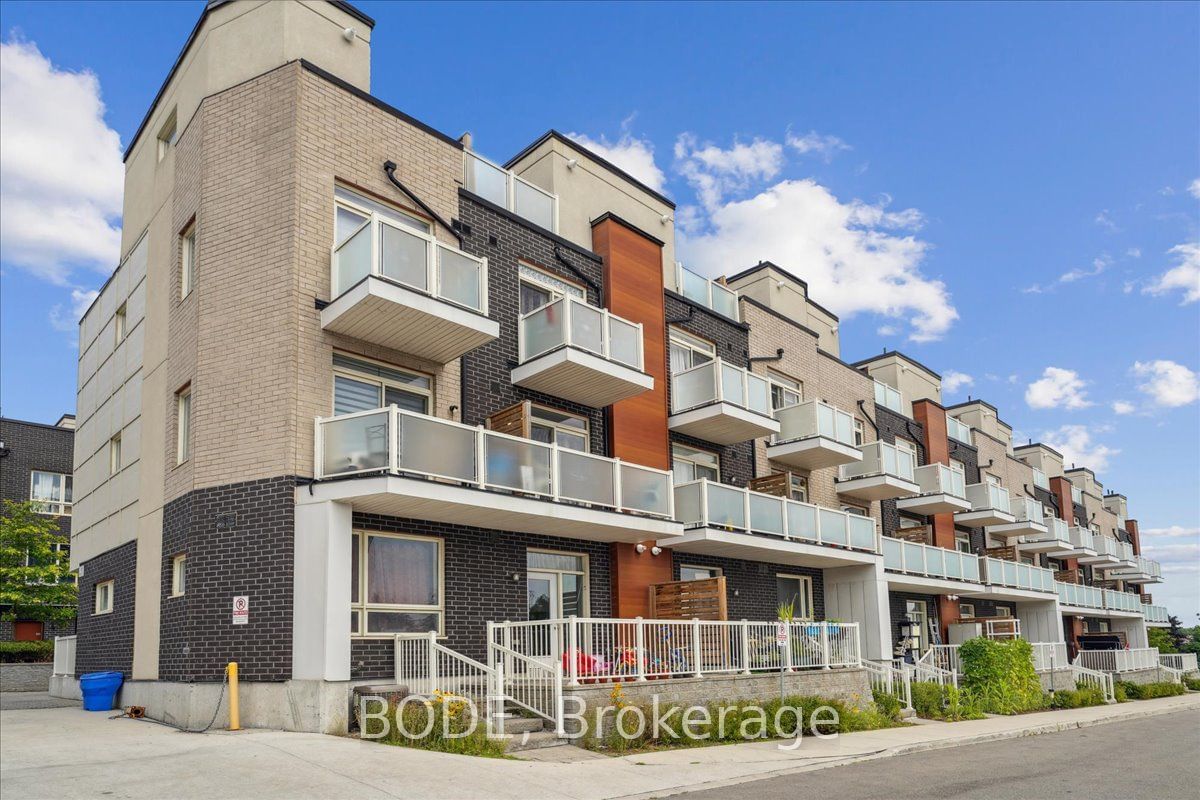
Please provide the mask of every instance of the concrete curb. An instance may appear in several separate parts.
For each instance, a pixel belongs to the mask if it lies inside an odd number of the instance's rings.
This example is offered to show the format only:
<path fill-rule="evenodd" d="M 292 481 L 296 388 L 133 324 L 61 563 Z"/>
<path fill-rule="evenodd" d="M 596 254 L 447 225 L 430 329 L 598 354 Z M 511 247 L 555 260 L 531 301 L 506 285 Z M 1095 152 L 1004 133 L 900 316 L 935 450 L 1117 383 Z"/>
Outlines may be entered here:
<path fill-rule="evenodd" d="M 725 780 L 706 782 L 643 793 L 616 796 L 609 800 L 652 800 L 695 792 L 729 787 L 773 778 L 810 772 L 893 757 L 953 748 L 968 745 L 1013 739 L 1085 728 L 1191 710 L 1200 710 L 1200 703 L 1175 703 L 1156 708 L 1133 710 L 1129 712 L 1101 718 L 1042 724 L 1023 729 L 970 735 L 959 738 L 900 745 L 862 754 L 839 757 L 823 757 L 829 759 L 818 763 L 798 765 Z"/>

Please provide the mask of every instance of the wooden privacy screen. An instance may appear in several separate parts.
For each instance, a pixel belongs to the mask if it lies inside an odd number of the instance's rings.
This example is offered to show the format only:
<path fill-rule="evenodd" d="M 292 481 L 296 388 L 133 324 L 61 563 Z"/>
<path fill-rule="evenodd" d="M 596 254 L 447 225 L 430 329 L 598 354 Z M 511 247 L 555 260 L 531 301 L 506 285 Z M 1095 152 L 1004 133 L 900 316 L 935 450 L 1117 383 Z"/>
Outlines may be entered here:
<path fill-rule="evenodd" d="M 1059 570 L 1055 572 L 1054 577 L 1056 581 L 1073 584 L 1084 584 L 1082 570 L 1078 568 Z"/>
<path fill-rule="evenodd" d="M 651 619 L 674 619 L 727 620 L 725 577 L 714 578 L 653 584 L 649 588 L 649 615 Z"/>
<path fill-rule="evenodd" d="M 992 547 L 985 550 L 986 557 L 1012 561 L 1018 561 L 1017 552 L 1015 546 L 1005 546 L 1001 547 Z"/>
<path fill-rule="evenodd" d="M 487 428 L 497 432 L 525 438 L 531 438 L 530 413 L 530 401 L 523 401 L 489 416 L 486 422 Z"/>

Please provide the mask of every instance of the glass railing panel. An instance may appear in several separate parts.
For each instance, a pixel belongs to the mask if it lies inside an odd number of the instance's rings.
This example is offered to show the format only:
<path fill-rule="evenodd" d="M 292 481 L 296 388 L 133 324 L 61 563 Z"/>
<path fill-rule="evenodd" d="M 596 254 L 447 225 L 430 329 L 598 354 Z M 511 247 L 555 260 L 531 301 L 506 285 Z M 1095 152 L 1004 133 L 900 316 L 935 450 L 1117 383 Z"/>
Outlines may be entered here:
<path fill-rule="evenodd" d="M 470 153 L 465 153 L 465 161 L 466 169 L 465 182 L 467 190 L 503 208 L 508 208 L 508 172 Z"/>
<path fill-rule="evenodd" d="M 965 577 L 963 573 L 963 554 L 956 552 L 948 551 L 944 559 L 945 563 L 946 577 L 958 579 Z"/>
<path fill-rule="evenodd" d="M 440 422 L 433 418 L 409 414 L 398 414 L 398 465 L 400 470 L 465 481 L 477 480 L 476 462 L 476 430 Z"/>
<path fill-rule="evenodd" d="M 768 416 L 772 414 L 770 395 L 770 384 L 766 379 L 742 370 L 746 377 L 746 381 L 748 396 L 747 408 L 760 414 Z"/>
<path fill-rule="evenodd" d="M 384 468 L 389 465 L 389 426 L 387 409 L 375 412 L 321 421 L 322 443 L 322 474 L 326 476 L 353 473 Z"/>
<path fill-rule="evenodd" d="M 782 536 L 785 532 L 784 509 L 785 504 L 783 499 L 754 493 L 748 493 L 751 519 L 751 529 L 755 531 L 774 534 Z"/>
<path fill-rule="evenodd" d="M 714 402 L 716 397 L 715 382 L 715 372 L 719 362 L 710 362 L 672 375 L 672 406 L 675 411 L 685 410 Z"/>
<path fill-rule="evenodd" d="M 791 537 L 814 541 L 818 540 L 817 508 L 811 505 L 794 502 L 787 503 L 788 529 Z"/>
<path fill-rule="evenodd" d="M 554 230 L 555 197 L 537 187 L 514 175 L 513 180 L 513 211 L 528 220 L 548 230 Z"/>
<path fill-rule="evenodd" d="M 957 497 L 965 498 L 966 494 L 965 485 L 965 476 L 962 471 L 955 469 L 948 469 L 949 479 L 950 493 Z"/>
<path fill-rule="evenodd" d="M 849 524 L 850 546 L 866 550 L 874 550 L 876 546 L 876 534 L 875 523 L 872 518 L 852 514 L 847 517 Z"/>
<path fill-rule="evenodd" d="M 708 307 L 709 303 L 709 280 L 687 269 L 680 269 L 680 292 L 684 297 Z"/>
<path fill-rule="evenodd" d="M 676 520 L 689 526 L 701 523 L 703 519 L 701 503 L 702 485 L 700 481 L 674 486 L 674 503 Z M 627 488 L 628 476 L 623 474 L 622 489 L 624 494 Z M 623 502 L 628 505 L 629 501 L 623 497 Z"/>
<path fill-rule="evenodd" d="M 890 537 L 885 537 L 882 541 L 882 547 L 884 559 L 884 565 L 886 569 L 901 570 L 903 567 L 902 542 Z"/>
<path fill-rule="evenodd" d="M 577 501 L 614 507 L 616 503 L 613 462 L 583 453 L 562 449 L 558 449 L 558 495 L 563 498 Z"/>
<path fill-rule="evenodd" d="M 927 547 L 924 552 L 927 573 L 932 576 L 945 576 L 945 560 L 943 555 L 944 551 L 936 547 Z"/>
<path fill-rule="evenodd" d="M 1048 479 L 1045 472 L 1037 468 L 1033 468 L 1033 480 L 1034 486 L 1049 491 L 1050 489 Z"/>
<path fill-rule="evenodd" d="M 642 349 L 639 335 L 640 331 L 639 326 L 621 319 L 609 316 L 609 355 L 612 360 L 635 369 L 641 369 L 641 355 Z"/>
<path fill-rule="evenodd" d="M 380 222 L 380 274 L 392 280 L 425 292 L 430 290 L 428 283 L 428 270 L 430 241 L 425 238 L 385 222 Z"/>
<path fill-rule="evenodd" d="M 487 485 L 531 493 L 547 495 L 551 493 L 550 447 L 534 442 L 486 432 L 484 438 Z"/>
<path fill-rule="evenodd" d="M 1009 511 L 1011 507 L 1008 490 L 1003 487 L 995 485 L 989 485 L 988 494 L 989 492 L 989 500 L 992 508 L 1004 511 Z"/>
<path fill-rule="evenodd" d="M 368 223 L 334 251 L 336 284 L 334 291 L 335 296 L 347 290 L 371 274 L 372 244 L 372 225 Z"/>
<path fill-rule="evenodd" d="M 732 365 L 720 362 L 722 401 L 743 407 L 748 407 L 743 380 L 743 372 Z"/>
<path fill-rule="evenodd" d="M 739 317 L 736 293 L 719 284 L 714 282 L 710 282 L 712 294 L 712 306 L 713 310 L 728 317 L 738 321 Z"/>
<path fill-rule="evenodd" d="M 527 360 L 565 344 L 564 310 L 567 302 L 563 297 L 529 313 L 520 320 L 524 350 L 523 359 Z"/>
<path fill-rule="evenodd" d="M 978 557 L 971 555 L 963 554 L 961 558 L 961 562 L 963 569 L 963 579 L 978 582 L 980 581 L 980 565 Z"/>
<path fill-rule="evenodd" d="M 725 526 L 745 530 L 746 524 L 744 498 L 744 493 L 735 488 L 712 483 L 707 483 L 708 501 L 708 519 L 710 525 Z"/>
<path fill-rule="evenodd" d="M 569 311 L 571 327 L 570 342 L 572 346 L 588 351 L 598 355 L 603 355 L 603 312 L 599 309 L 580 302 L 567 301 L 571 303 Z"/>
<path fill-rule="evenodd" d="M 841 411 L 835 411 L 835 433 L 834 438 L 841 443 L 854 446 L 854 428 L 852 415 Z"/>
<path fill-rule="evenodd" d="M 479 260 L 441 244 L 437 245 L 439 296 L 451 302 L 482 313 L 484 308 L 484 294 L 486 290 L 483 263 Z"/>
<path fill-rule="evenodd" d="M 922 545 L 918 543 L 908 542 L 902 542 L 902 548 L 905 571 L 925 573 L 924 550 Z"/>
<path fill-rule="evenodd" d="M 820 538 L 822 542 L 843 545 L 848 544 L 847 515 L 843 512 L 823 508 L 819 508 Z"/>

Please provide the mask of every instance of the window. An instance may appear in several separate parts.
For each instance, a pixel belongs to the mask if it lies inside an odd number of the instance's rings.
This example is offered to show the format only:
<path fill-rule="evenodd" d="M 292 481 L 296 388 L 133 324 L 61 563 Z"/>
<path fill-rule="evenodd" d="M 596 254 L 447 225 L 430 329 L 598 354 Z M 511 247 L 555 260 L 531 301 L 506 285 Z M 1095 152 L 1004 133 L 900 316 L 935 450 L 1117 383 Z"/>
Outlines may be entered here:
<path fill-rule="evenodd" d="M 585 452 L 589 451 L 588 421 L 582 417 L 557 411 L 539 406 L 531 406 L 530 412 L 531 438 L 536 441 L 556 444 L 564 448 Z"/>
<path fill-rule="evenodd" d="M 432 406 L 433 380 L 430 376 L 353 358 L 336 353 L 333 357 L 334 377 L 334 414 L 343 414 L 395 405 L 404 410 L 428 415 Z"/>
<path fill-rule="evenodd" d="M 854 441 L 855 446 L 861 447 L 865 442 L 865 438 L 864 423 L 859 419 L 855 418 L 853 421 Z"/>
<path fill-rule="evenodd" d="M 114 591 L 114 580 L 108 580 L 95 584 L 94 613 L 97 615 L 110 613 L 113 611 Z"/>
<path fill-rule="evenodd" d="M 971 543 L 969 534 L 962 532 L 955 532 L 955 548 L 958 552 L 971 554 L 972 550 Z"/>
<path fill-rule="evenodd" d="M 587 557 L 579 554 L 549 551 L 527 550 L 527 620 L 559 619 L 572 616 L 588 616 Z"/>
<path fill-rule="evenodd" d="M 174 557 L 172 561 L 172 585 L 171 596 L 176 597 L 184 595 L 186 587 L 186 554 L 181 554 Z"/>
<path fill-rule="evenodd" d="M 191 397 L 191 389 L 189 385 L 176 394 L 177 416 L 177 463 L 182 464 L 190 458 Z"/>
<path fill-rule="evenodd" d="M 795 619 L 813 619 L 812 589 L 811 578 L 804 576 L 785 574 L 776 574 L 777 599 L 780 604 L 792 604 Z"/>
<path fill-rule="evenodd" d="M 776 410 L 801 403 L 803 392 L 802 383 L 769 369 L 766 376 L 770 384 L 772 409 Z"/>
<path fill-rule="evenodd" d="M 1011 617 L 1012 613 L 1011 609 L 1005 606 L 996 606 L 993 615 L 997 617 Z"/>
<path fill-rule="evenodd" d="M 808 502 L 808 477 L 792 474 L 790 478 L 789 494 L 791 499 L 800 502 Z"/>
<path fill-rule="evenodd" d="M 868 511 L 866 508 L 850 505 L 844 505 L 841 510 L 846 513 L 865 517 L 870 516 Z M 920 523 L 916 524 L 920 526 Z"/>
<path fill-rule="evenodd" d="M 196 233 L 194 224 L 188 227 L 181 235 L 180 244 L 180 258 L 181 272 L 180 295 L 181 299 L 186 298 L 191 292 L 194 285 L 196 261 Z"/>
<path fill-rule="evenodd" d="M 670 372 L 674 374 L 713 360 L 716 355 L 714 344 L 672 327 L 670 331 Z"/>
<path fill-rule="evenodd" d="M 986 483 L 991 486 L 1001 486 L 1001 482 L 1000 478 L 994 475 L 989 473 L 985 473 L 984 478 Z"/>
<path fill-rule="evenodd" d="M 177 133 L 177 120 L 176 111 L 173 109 L 161 128 L 157 137 L 157 158 L 159 162 L 164 159 L 175 141 Z"/>
<path fill-rule="evenodd" d="M 121 470 L 122 462 L 122 452 L 121 434 L 119 433 L 110 439 L 109 456 L 110 475 L 114 475 Z"/>
<path fill-rule="evenodd" d="M 702 580 L 716 578 L 722 576 L 722 571 L 720 567 L 707 567 L 688 565 L 681 565 L 680 570 L 680 580 L 685 581 Z"/>
<path fill-rule="evenodd" d="M 676 483 L 684 483 L 705 478 L 715 482 L 719 480 L 719 457 L 714 453 L 700 450 L 679 444 L 672 444 L 672 469 L 674 473 L 674 479 Z"/>
<path fill-rule="evenodd" d="M 357 636 L 391 636 L 397 633 L 420 633 L 442 630 L 444 605 L 443 594 L 443 549 L 441 539 L 369 532 L 353 532 L 352 537 L 351 568 L 351 634 Z"/>
<path fill-rule="evenodd" d="M 526 314 L 565 295 L 574 297 L 581 300 L 586 300 L 586 295 L 583 289 L 577 286 L 524 263 L 518 263 L 520 302 L 520 314 Z"/>
<path fill-rule="evenodd" d="M 919 653 L 924 653 L 928 647 L 929 637 L 929 622 L 927 604 L 924 600 L 905 600 L 905 612 L 907 621 L 912 623 L 913 635 L 905 643 L 905 649 Z"/>
<path fill-rule="evenodd" d="M 115 345 L 119 345 L 124 340 L 127 334 L 127 304 L 122 303 L 115 313 L 114 318 Z"/>
<path fill-rule="evenodd" d="M 959 612 L 960 618 L 967 619 L 975 618 L 975 608 L 973 604 L 965 603 L 959 603 Z"/>
<path fill-rule="evenodd" d="M 30 498 L 37 513 L 69 516 L 72 512 L 72 475 L 33 470 L 31 474 Z"/>

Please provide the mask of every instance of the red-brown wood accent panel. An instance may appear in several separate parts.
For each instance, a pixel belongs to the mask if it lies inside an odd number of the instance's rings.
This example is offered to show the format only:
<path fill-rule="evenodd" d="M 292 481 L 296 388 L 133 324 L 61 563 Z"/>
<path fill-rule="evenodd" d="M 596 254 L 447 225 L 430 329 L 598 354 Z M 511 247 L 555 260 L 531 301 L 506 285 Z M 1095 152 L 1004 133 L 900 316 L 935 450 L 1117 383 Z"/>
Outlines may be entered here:
<path fill-rule="evenodd" d="M 949 464 L 949 451 L 946 416 L 944 408 L 927 399 L 912 402 L 914 420 L 923 425 L 924 445 L 927 463 Z M 952 513 L 932 515 L 933 544 L 938 547 L 949 549 L 956 549 L 954 518 Z"/>
<path fill-rule="evenodd" d="M 612 594 L 613 616 L 619 618 L 648 617 L 650 612 L 649 588 L 653 585 L 671 582 L 673 578 L 671 550 L 664 549 L 657 557 L 651 551 L 652 542 L 645 542 L 647 549 L 641 553 L 637 553 L 635 545 L 619 543 L 612 544 Z"/>
<path fill-rule="evenodd" d="M 1050 478 L 1051 491 L 1058 497 L 1060 516 L 1069 526 L 1073 526 L 1073 515 L 1074 507 L 1072 499 L 1070 482 L 1063 477 Z M 1079 565 L 1078 560 L 1073 558 L 1061 560 L 1065 569 L 1076 569 Z"/>

